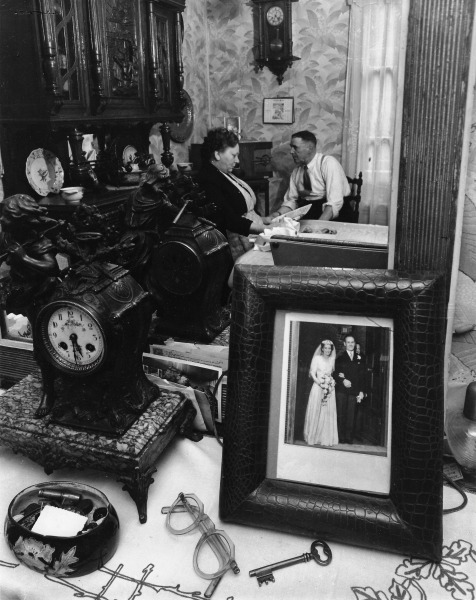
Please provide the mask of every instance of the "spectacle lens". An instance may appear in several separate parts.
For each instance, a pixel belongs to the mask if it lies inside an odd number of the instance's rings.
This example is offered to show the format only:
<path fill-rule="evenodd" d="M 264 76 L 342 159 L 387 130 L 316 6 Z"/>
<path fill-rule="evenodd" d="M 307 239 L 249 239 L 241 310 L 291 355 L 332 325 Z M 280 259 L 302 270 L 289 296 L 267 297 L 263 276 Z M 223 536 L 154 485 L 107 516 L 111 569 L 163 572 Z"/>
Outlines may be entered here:
<path fill-rule="evenodd" d="M 234 546 L 230 539 L 225 532 L 219 530 L 215 530 L 204 534 L 197 545 L 194 554 L 194 568 L 198 575 L 205 579 L 212 579 L 218 577 L 223 574 L 230 568 L 231 562 L 234 558 Z"/>
<path fill-rule="evenodd" d="M 175 501 L 167 515 L 166 525 L 171 532 L 179 535 L 187 533 L 198 527 L 200 520 L 203 516 L 203 505 L 199 499 L 193 495 L 185 495 L 185 505 L 180 497 Z"/>

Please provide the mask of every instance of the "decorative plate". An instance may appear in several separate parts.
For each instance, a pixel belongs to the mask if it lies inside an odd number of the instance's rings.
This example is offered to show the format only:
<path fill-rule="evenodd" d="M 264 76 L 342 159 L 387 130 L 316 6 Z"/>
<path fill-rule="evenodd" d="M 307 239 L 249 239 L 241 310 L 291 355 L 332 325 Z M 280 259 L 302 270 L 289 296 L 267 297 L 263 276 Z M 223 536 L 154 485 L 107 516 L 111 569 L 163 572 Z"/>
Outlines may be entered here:
<path fill-rule="evenodd" d="M 29 183 L 36 193 L 42 196 L 46 196 L 50 193 L 59 193 L 63 185 L 64 179 L 64 172 L 61 164 L 58 158 L 51 152 L 44 149 L 40 148 L 32 151 L 28 157 L 26 163 L 26 175 Z"/>
<path fill-rule="evenodd" d="M 194 122 L 194 115 L 193 104 L 190 95 L 183 89 L 183 93 L 185 97 L 185 105 L 181 112 L 184 116 L 182 122 L 178 123 L 170 123 L 170 134 L 171 138 L 174 142 L 181 143 L 185 142 L 192 134 Z"/>

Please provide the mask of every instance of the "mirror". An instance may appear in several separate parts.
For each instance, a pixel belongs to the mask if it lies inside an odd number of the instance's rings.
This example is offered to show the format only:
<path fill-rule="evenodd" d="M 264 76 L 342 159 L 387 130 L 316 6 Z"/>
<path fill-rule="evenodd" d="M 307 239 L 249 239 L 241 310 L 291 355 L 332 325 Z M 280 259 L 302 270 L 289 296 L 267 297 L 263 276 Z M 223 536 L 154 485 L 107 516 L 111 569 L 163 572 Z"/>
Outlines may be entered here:
<path fill-rule="evenodd" d="M 405 32 L 409 0 L 392 0 L 388 2 L 333 0 L 295 2 L 292 6 L 294 53 L 301 58 L 286 72 L 282 86 L 278 85 L 275 77 L 266 70 L 254 73 L 251 67 L 257 42 L 250 2 L 230 16 L 218 2 L 210 0 L 213 10 L 208 10 L 205 24 L 210 36 L 210 50 L 197 56 L 197 49 L 204 34 L 191 27 L 199 17 L 194 13 L 193 0 L 187 5 L 184 52 L 186 87 L 191 90 L 197 112 L 202 118 L 196 120 L 193 142 L 201 143 L 207 127 L 223 126 L 223 120 L 239 114 L 242 142 L 265 141 L 273 143 L 273 167 L 276 177 L 270 180 L 271 208 L 275 208 L 274 199 L 279 203 L 287 189 L 289 174 L 295 166 L 289 148 L 291 133 L 306 129 L 310 130 L 317 136 L 319 152 L 337 157 L 349 177 L 357 176 L 361 170 L 364 174 L 363 194 L 377 186 L 380 197 L 382 188 L 388 189 L 391 183 L 381 181 L 383 170 L 390 174 L 393 164 L 393 148 L 399 149 L 399 139 L 391 140 L 381 153 L 371 152 L 379 171 L 378 176 L 368 174 L 368 162 L 360 155 L 357 161 L 357 138 L 345 134 L 358 128 L 359 110 L 347 111 L 347 106 L 360 107 L 364 110 L 377 99 L 382 104 L 378 121 L 390 121 L 393 129 L 400 131 L 401 118 L 396 117 L 396 110 L 402 103 L 402 93 L 397 99 L 397 91 L 403 89 L 402 77 L 405 53 Z M 283 120 L 274 123 L 266 116 L 265 107 L 277 98 L 286 99 L 295 106 L 293 121 Z M 372 80 L 366 102 L 360 102 L 362 82 L 368 81 L 370 68 L 378 70 L 378 78 L 382 79 L 382 99 Z M 191 74 L 199 62 L 206 64 L 204 76 L 208 84 L 205 88 Z M 366 18 L 366 31 L 359 31 L 363 13 Z M 389 216 L 387 210 L 378 224 L 388 224 Z M 368 214 L 361 222 L 374 223 Z M 243 60 L 234 60 L 235 55 L 243 55 Z M 222 38 L 226 29 L 226 44 Z"/>
<path fill-rule="evenodd" d="M 348 41 L 349 3 L 342 1 L 337 3 L 312 1 L 293 3 L 294 54 L 301 57 L 287 72 L 281 87 L 267 70 L 254 74 L 250 68 L 253 58 L 251 8 L 246 4 L 230 14 L 226 3 L 209 0 L 206 16 L 199 12 L 194 2 L 189 0 L 185 16 L 184 54 L 186 86 L 193 99 L 197 117 L 191 142 L 200 143 L 209 127 L 221 126 L 225 116 L 240 115 L 243 139 L 273 141 L 273 146 L 288 153 L 291 132 L 309 127 L 309 123 L 318 123 L 325 140 L 324 152 L 339 156 L 342 137 L 342 112 L 331 113 L 334 106 L 342 110 L 345 90 L 346 52 Z M 451 254 L 453 232 L 448 233 L 450 221 L 455 219 L 455 199 L 451 200 L 458 186 L 461 138 L 467 85 L 465 79 L 469 62 L 473 5 L 469 0 L 438 3 L 437 7 L 429 6 L 422 0 L 410 1 L 404 75 L 401 85 L 403 110 L 396 131 L 402 131 L 400 168 L 393 185 L 390 220 L 399 231 L 391 231 L 390 251 L 399 266 L 422 268 L 431 267 L 441 252 L 434 247 L 444 242 L 446 261 Z M 267 125 L 262 122 L 262 98 L 278 96 L 295 97 L 296 121 L 291 125 Z M 419 241 L 430 260 L 423 260 L 422 249 L 417 252 L 418 260 L 413 261 L 411 245 Z M 417 216 L 423 210 L 423 197 L 430 198 L 433 215 Z M 205 26 L 209 32 L 210 44 L 206 49 L 199 45 Z M 433 218 L 443 213 L 446 225 Z M 332 82 L 342 72 L 338 89 Z M 413 154 L 410 165 L 406 151 Z M 438 194 L 439 200 L 434 204 L 433 195 Z M 445 156 L 439 160 L 440 148 Z M 198 80 L 194 73 L 202 73 Z M 227 30 L 226 42 L 222 35 Z M 177 146 L 172 151 L 178 156 Z"/>

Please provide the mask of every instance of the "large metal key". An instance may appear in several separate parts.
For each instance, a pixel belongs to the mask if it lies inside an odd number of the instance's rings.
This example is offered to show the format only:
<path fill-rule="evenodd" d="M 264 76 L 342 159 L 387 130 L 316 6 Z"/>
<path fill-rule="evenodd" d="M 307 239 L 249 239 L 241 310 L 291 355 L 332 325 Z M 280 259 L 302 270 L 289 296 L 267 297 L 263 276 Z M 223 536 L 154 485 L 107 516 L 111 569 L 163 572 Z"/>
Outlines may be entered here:
<path fill-rule="evenodd" d="M 264 583 L 275 582 L 273 571 L 297 564 L 313 560 L 323 567 L 329 565 L 332 559 L 332 551 L 326 542 L 319 540 L 317 540 L 312 543 L 310 553 L 305 553 L 297 557 L 285 560 L 256 569 L 250 571 L 248 576 L 252 577 L 256 576 L 259 586 L 260 586 Z M 320 550 L 323 554 L 324 558 L 321 557 Z"/>

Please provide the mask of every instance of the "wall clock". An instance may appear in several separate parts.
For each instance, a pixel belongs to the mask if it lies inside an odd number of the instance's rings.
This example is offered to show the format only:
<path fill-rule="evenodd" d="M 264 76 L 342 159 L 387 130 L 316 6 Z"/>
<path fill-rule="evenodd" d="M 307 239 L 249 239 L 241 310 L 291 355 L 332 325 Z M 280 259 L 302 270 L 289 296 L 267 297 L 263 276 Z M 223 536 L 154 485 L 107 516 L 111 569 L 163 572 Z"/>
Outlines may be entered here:
<path fill-rule="evenodd" d="M 293 62 L 300 59 L 292 55 L 292 3 L 299 0 L 252 0 L 255 6 L 255 30 L 257 41 L 255 60 L 256 67 L 261 70 L 266 66 L 277 76 L 278 82 L 282 83 L 285 71 L 292 66 Z"/>

